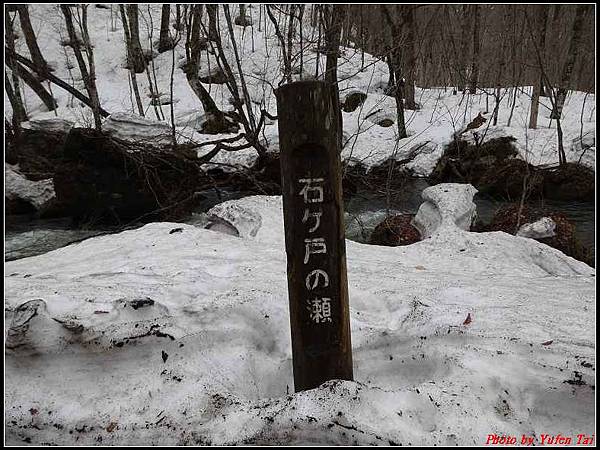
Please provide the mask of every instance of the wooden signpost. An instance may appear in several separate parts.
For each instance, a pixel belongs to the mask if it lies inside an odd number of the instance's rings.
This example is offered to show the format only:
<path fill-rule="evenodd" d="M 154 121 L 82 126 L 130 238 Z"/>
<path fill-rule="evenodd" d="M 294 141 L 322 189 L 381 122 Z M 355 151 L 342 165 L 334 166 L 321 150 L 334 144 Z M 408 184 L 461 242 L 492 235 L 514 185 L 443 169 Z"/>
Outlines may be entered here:
<path fill-rule="evenodd" d="M 276 90 L 278 117 L 288 283 L 295 391 L 300 391 L 314 388 L 331 379 L 353 379 L 344 229 L 343 204 L 341 180 L 339 108 L 334 108 L 332 86 L 324 81 L 300 81 L 285 85 Z"/>

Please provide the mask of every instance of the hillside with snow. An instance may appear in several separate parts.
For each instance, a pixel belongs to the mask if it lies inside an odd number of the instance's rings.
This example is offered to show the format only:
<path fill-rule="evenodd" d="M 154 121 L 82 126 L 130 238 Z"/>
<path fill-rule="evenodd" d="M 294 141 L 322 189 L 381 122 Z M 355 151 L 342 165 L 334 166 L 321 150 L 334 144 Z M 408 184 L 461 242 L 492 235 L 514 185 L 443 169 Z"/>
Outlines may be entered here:
<path fill-rule="evenodd" d="M 370 167 L 379 164 L 391 157 L 400 160 L 410 154 L 411 149 L 420 148 L 419 155 L 406 166 L 418 175 L 429 175 L 442 153 L 443 146 L 451 141 L 455 132 L 462 130 L 482 111 L 490 118 L 494 105 L 493 97 L 482 92 L 465 96 L 460 93 L 454 96 L 451 88 L 418 88 L 415 97 L 421 109 L 405 112 L 409 137 L 396 141 L 397 127 L 377 125 L 385 119 L 395 122 L 395 99 L 384 94 L 388 79 L 388 68 L 385 62 L 367 53 L 363 56 L 359 48 L 341 48 L 338 70 L 340 100 L 355 92 L 367 94 L 365 102 L 353 112 L 343 114 L 345 145 L 341 158 Z M 102 107 L 113 114 L 136 114 L 136 109 L 126 67 L 126 51 L 122 27 L 116 11 L 91 6 L 88 10 L 88 27 L 96 61 L 98 90 Z M 551 104 L 548 98 L 541 97 L 539 127 L 535 130 L 528 129 L 531 86 L 518 88 L 514 109 L 512 103 L 512 91 L 502 95 L 497 126 L 491 126 L 489 120 L 483 129 L 475 130 L 484 139 L 503 134 L 516 137 L 520 157 L 534 165 L 557 164 L 556 121 L 550 121 Z M 276 115 L 276 103 L 273 91 L 282 81 L 281 68 L 281 49 L 272 24 L 266 20 L 262 29 L 236 26 L 234 32 L 254 112 L 258 117 L 262 108 Z M 205 142 L 227 136 L 199 134 L 198 129 L 203 119 L 202 105 L 191 89 L 181 68 L 185 60 L 184 37 L 172 52 L 155 53 L 151 65 L 161 98 L 171 101 L 171 71 L 174 71 L 172 103 L 179 142 Z M 564 105 L 562 126 L 568 161 L 580 161 L 590 167 L 595 168 L 595 95 L 571 91 Z M 64 20 L 56 4 L 32 6 L 30 13 L 42 51 L 57 76 L 65 80 L 73 80 L 74 86 L 83 90 L 71 47 L 61 45 L 61 37 L 66 35 Z M 25 87 L 26 106 L 33 121 L 60 117 L 78 126 L 92 126 L 91 110 L 57 87 L 52 91 L 60 107 L 49 113 L 30 88 Z M 109 130 L 116 130 L 119 136 L 135 139 L 168 133 L 168 127 L 158 124 L 151 97 L 147 77 L 139 73 L 137 77 L 147 122 L 135 117 L 127 120 L 118 115 L 105 126 Z M 160 33 L 160 5 L 144 5 L 140 10 L 140 41 L 147 52 Z M 211 162 L 226 170 L 233 166 L 249 167 L 258 155 L 254 149 L 245 149 L 238 152 L 221 152 Z M 295 79 L 314 77 L 318 60 L 320 74 L 324 70 L 326 57 L 312 46 L 305 50 L 302 75 L 294 75 Z M 206 86 L 218 106 L 224 110 L 232 110 L 230 94 L 225 84 L 211 84 Z M 277 122 L 267 121 L 263 136 L 272 152 L 278 150 Z M 200 57 L 201 72 L 212 73 L 218 68 L 215 55 L 204 50 Z M 234 61 L 231 43 L 223 34 L 223 44 L 228 60 Z M 27 55 L 24 39 L 17 39 L 17 52 Z M 248 12 L 256 25 L 259 19 L 256 8 L 249 7 Z M 168 123 L 170 119 L 169 105 L 162 105 L 162 109 Z M 315 30 L 306 24 L 306 36 L 315 35 Z M 200 155 L 208 153 L 212 147 L 201 147 Z M 5 93 L 5 112 L 11 110 Z M 582 135 L 587 145 L 583 148 L 580 144 Z M 512 111 L 511 127 L 506 126 Z"/>
<path fill-rule="evenodd" d="M 341 47 L 337 72 L 343 122 L 343 168 L 377 172 L 391 160 L 399 161 L 417 183 L 396 188 L 418 198 L 415 205 L 389 203 L 390 188 L 374 177 L 365 198 L 357 196 L 355 209 L 345 207 L 348 285 L 354 380 L 331 380 L 312 390 L 294 391 L 282 197 L 275 195 L 252 195 L 235 185 L 215 187 L 210 198 L 181 221 L 120 222 L 115 228 L 97 229 L 86 222 L 64 228 L 37 219 L 57 198 L 53 178 L 28 179 L 23 168 L 5 161 L 5 202 L 24 202 L 35 210 L 17 217 L 18 226 L 5 232 L 4 312 L 5 376 L 5 443 L 9 445 L 484 445 L 489 436 L 525 436 L 537 445 L 547 443 L 548 436 L 592 436 L 595 432 L 596 329 L 595 268 L 538 240 L 554 236 L 559 224 L 545 216 L 533 223 L 521 223 L 514 234 L 476 230 L 481 214 L 474 200 L 478 190 L 467 182 L 426 185 L 447 148 L 459 137 L 469 144 L 513 136 L 516 157 L 541 170 L 558 164 L 557 130 L 549 98 L 541 97 L 537 130 L 528 128 L 532 86 L 504 88 L 496 126 L 492 118 L 495 87 L 480 87 L 475 95 L 439 86 L 416 87 L 417 110 L 405 110 L 408 138 L 398 139 L 396 99 L 388 94 L 388 64 L 351 44 Z M 139 5 L 140 38 L 146 53 L 152 55 L 149 77 L 137 75 L 145 117 L 138 114 L 127 67 L 123 29 L 116 5 L 89 5 L 87 19 L 95 62 L 100 105 L 111 114 L 102 121 L 103 132 L 120 140 L 169 148 L 173 124 L 178 144 L 197 144 L 233 138 L 239 133 L 202 134 L 206 115 L 183 70 L 186 61 L 185 34 L 173 49 L 159 54 L 155 47 L 160 31 L 161 5 Z M 273 26 L 252 4 L 246 9 L 254 25 L 232 27 L 254 114 L 278 115 L 274 91 L 282 82 L 282 48 Z M 564 105 L 561 124 L 567 160 L 595 175 L 595 94 L 570 90 Z M 29 14 L 42 52 L 57 77 L 86 92 L 71 47 L 65 45 L 65 20 L 57 4 L 29 5 Z M 49 112 L 29 86 L 21 86 L 29 120 L 22 124 L 24 130 L 62 132 L 95 126 L 90 109 L 54 84 L 51 89 L 59 108 Z M 409 222 L 421 240 L 395 248 L 352 241 L 392 215 L 414 214 Z M 253 147 L 218 153 L 200 168 L 230 175 L 251 170 L 260 155 Z M 309 79 L 324 71 L 327 56 L 306 41 L 301 67 L 294 67 L 293 80 Z M 259 138 L 270 154 L 279 153 L 278 122 L 268 117 Z M 221 110 L 233 112 L 232 97 L 226 84 L 203 84 Z M 216 55 L 204 49 L 200 56 L 201 76 L 215 75 Z M 219 18 L 225 54 L 231 62 L 236 60 L 223 17 Z M 195 148 L 185 157 L 196 162 L 216 147 L 212 144 Z M 30 56 L 17 19 L 16 53 Z M 595 206 L 574 203 L 589 225 Z M 307 41 L 318 34 L 306 16 L 303 28 Z M 156 106 L 149 84 L 150 75 L 157 83 L 160 106 Z M 481 114 L 487 121 L 477 129 L 466 129 Z M 12 116 L 11 102 L 5 92 L 5 120 Z M 231 64 L 240 85 L 239 69 Z M 356 108 L 344 107 L 359 98 Z"/>

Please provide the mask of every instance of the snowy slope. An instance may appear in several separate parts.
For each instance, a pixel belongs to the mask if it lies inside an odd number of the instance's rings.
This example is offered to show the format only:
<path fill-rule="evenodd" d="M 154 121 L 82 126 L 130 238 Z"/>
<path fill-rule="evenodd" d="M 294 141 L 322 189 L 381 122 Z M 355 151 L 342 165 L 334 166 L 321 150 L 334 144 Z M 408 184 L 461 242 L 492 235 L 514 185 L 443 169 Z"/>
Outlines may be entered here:
<path fill-rule="evenodd" d="M 428 175 L 455 131 L 462 129 L 481 111 L 486 111 L 486 95 L 482 94 L 468 96 L 452 95 L 451 89 L 417 89 L 416 98 L 422 107 L 417 111 L 407 111 L 406 118 L 409 137 L 396 143 L 397 126 L 382 127 L 373 122 L 388 117 L 395 121 L 395 100 L 382 94 L 388 78 L 387 64 L 366 53 L 363 66 L 360 50 L 344 47 L 338 71 L 341 97 L 358 90 L 369 94 L 365 104 L 352 113 L 344 113 L 344 131 L 348 141 L 342 156 L 355 163 L 359 162 L 368 167 L 379 164 L 390 157 L 404 158 L 412 148 L 426 144 L 417 158 L 407 165 L 419 175 Z M 90 34 L 96 60 L 98 90 L 103 108 L 114 113 L 134 113 L 135 109 L 129 86 L 128 72 L 123 66 L 125 55 L 123 32 L 117 9 L 113 4 L 115 29 L 111 28 L 111 11 L 90 6 L 88 10 Z M 258 32 L 258 9 L 250 6 L 248 10 L 255 24 L 253 28 L 235 26 L 235 37 L 242 60 L 242 67 L 257 116 L 262 108 L 276 114 L 276 104 L 272 89 L 281 82 L 281 51 L 271 23 L 267 20 Z M 536 165 L 558 162 L 555 122 L 549 128 L 550 101 L 543 97 L 537 130 L 527 130 L 531 87 L 524 87 L 517 95 L 511 127 L 506 126 L 511 112 L 510 93 L 504 95 L 500 108 L 498 127 L 492 127 L 483 133 L 490 137 L 498 133 L 516 136 L 521 157 Z M 184 38 L 174 52 L 161 53 L 153 61 L 160 92 L 168 97 L 170 89 L 170 73 L 175 59 L 174 112 L 180 140 L 208 141 L 225 136 L 201 135 L 194 130 L 202 116 L 202 107 L 190 88 L 179 65 L 184 61 Z M 567 99 L 564 109 L 562 126 L 568 161 L 582 161 L 590 167 L 595 167 L 595 95 L 573 92 Z M 75 84 L 82 89 L 78 68 L 68 70 L 66 55 L 72 65 L 76 65 L 70 48 L 61 46 L 60 41 L 66 34 L 61 13 L 55 5 L 30 5 L 30 13 L 42 52 L 56 69 L 56 75 L 66 80 L 75 79 Z M 150 41 L 158 39 L 160 22 L 160 5 L 140 5 L 140 29 L 142 45 L 150 49 Z M 53 92 L 60 105 L 56 115 L 82 125 L 92 125 L 90 111 L 75 101 L 71 107 L 68 95 L 55 86 Z M 212 162 L 228 171 L 238 165 L 249 167 L 256 158 L 255 150 L 247 149 L 239 152 L 222 152 Z M 44 112 L 44 106 L 27 87 L 25 98 L 29 113 L 34 118 L 54 117 L 54 112 Z M 304 74 L 314 76 L 318 57 L 322 74 L 325 57 L 308 48 L 304 57 Z M 206 85 L 220 108 L 231 109 L 229 91 L 222 85 Z M 147 118 L 156 120 L 150 101 L 147 77 L 141 73 L 137 77 Z M 264 136 L 272 149 L 278 149 L 277 122 L 266 126 Z M 203 52 L 200 63 L 203 71 L 216 67 L 215 57 Z M 227 31 L 222 31 L 225 50 L 231 57 L 232 51 Z M 27 55 L 24 39 L 18 39 L 17 44 L 19 53 Z M 314 34 L 307 19 L 304 24 L 305 38 Z M 579 144 L 581 135 L 591 148 L 583 153 Z M 163 106 L 165 117 L 170 121 L 169 106 Z M 5 94 L 5 111 L 11 111 Z M 493 98 L 489 97 L 489 111 L 493 109 Z M 207 153 L 211 147 L 203 147 L 199 154 Z M 237 14 L 237 7 L 232 6 L 232 15 Z"/>
<path fill-rule="evenodd" d="M 7 263 L 5 271 L 6 367 L 5 420 L 8 443 L 95 444 L 450 444 L 483 444 L 490 433 L 522 435 L 593 433 L 595 408 L 595 270 L 536 241 L 501 233 L 470 233 L 446 224 L 424 241 L 406 247 L 375 247 L 347 241 L 347 252 L 355 382 L 332 381 L 310 391 L 293 394 L 281 199 L 276 197 L 251 197 L 222 204 L 211 212 L 237 224 L 241 237 L 174 223 L 155 223 L 116 235 L 95 238 L 39 256 Z M 429 202 L 448 205 L 451 198 L 430 194 Z"/>

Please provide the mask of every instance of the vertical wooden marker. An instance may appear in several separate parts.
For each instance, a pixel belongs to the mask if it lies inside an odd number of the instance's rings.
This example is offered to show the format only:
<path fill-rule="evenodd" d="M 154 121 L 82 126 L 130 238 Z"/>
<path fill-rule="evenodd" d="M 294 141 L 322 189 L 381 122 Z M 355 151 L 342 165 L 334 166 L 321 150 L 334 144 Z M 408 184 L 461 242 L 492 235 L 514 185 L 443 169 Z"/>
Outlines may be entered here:
<path fill-rule="evenodd" d="M 296 392 L 313 388 L 330 379 L 353 380 L 353 375 L 346 266 L 342 187 L 341 180 L 339 108 L 334 108 L 332 87 L 324 81 L 301 81 L 284 85 L 276 90 L 278 117 L 288 283 L 293 359 L 294 384 Z"/>

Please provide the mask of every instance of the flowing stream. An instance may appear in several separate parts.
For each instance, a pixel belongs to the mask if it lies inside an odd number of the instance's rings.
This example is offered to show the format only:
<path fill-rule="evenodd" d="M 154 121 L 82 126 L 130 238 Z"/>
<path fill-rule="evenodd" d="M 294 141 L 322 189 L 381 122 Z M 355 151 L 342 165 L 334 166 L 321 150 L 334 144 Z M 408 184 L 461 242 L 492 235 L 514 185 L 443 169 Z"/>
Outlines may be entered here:
<path fill-rule="evenodd" d="M 23 216 L 6 216 L 5 221 L 5 260 L 17 259 L 41 254 L 99 234 L 110 232 L 109 228 L 86 229 L 72 229 L 70 219 L 51 219 L 47 220 L 33 219 Z M 360 191 L 345 201 L 346 238 L 368 244 L 372 230 L 389 214 L 416 213 L 422 201 L 420 192 L 429 185 L 424 179 L 410 180 L 403 189 L 388 200 L 386 192 L 372 191 Z M 576 235 L 586 247 L 595 249 L 595 203 L 546 201 L 544 206 L 564 213 L 576 227 Z M 193 214 L 184 222 L 198 226 L 203 226 L 209 221 L 205 213 L 214 205 L 227 200 L 243 197 L 249 193 L 232 190 L 204 191 L 204 199 Z M 475 201 L 479 218 L 486 223 L 490 221 L 496 211 L 508 203 L 476 195 Z M 543 206 L 537 203 L 532 206 Z"/>

